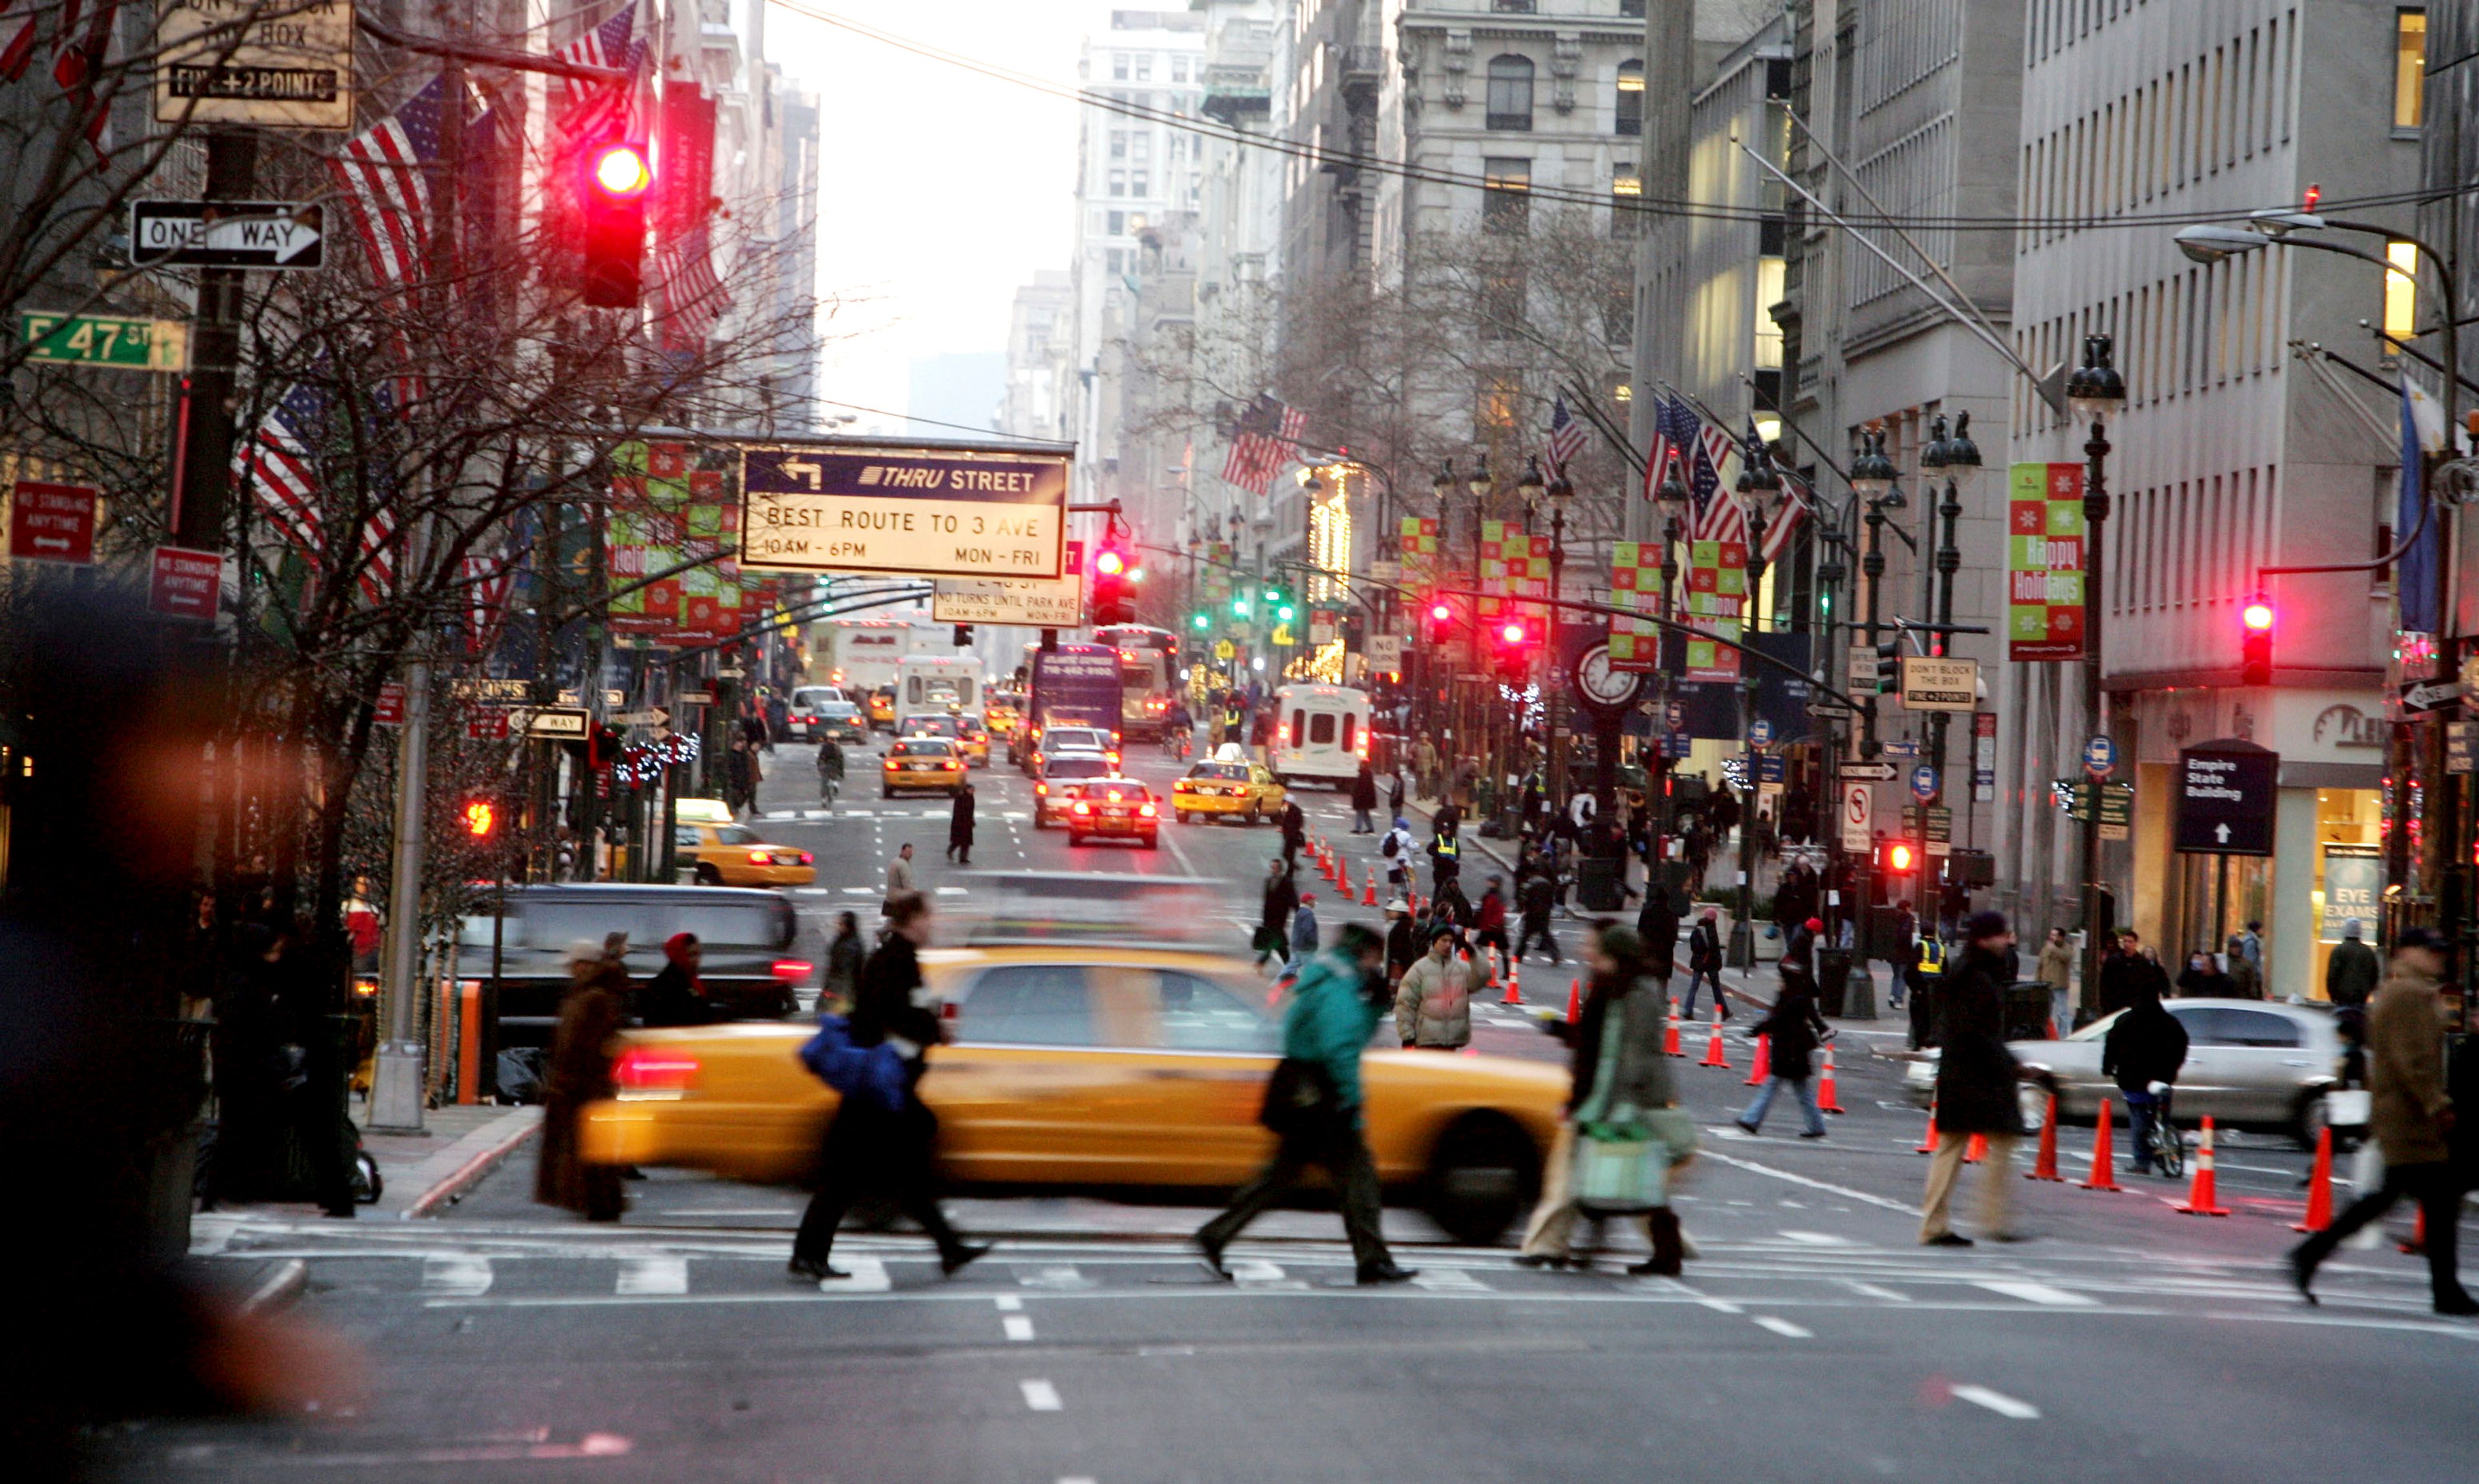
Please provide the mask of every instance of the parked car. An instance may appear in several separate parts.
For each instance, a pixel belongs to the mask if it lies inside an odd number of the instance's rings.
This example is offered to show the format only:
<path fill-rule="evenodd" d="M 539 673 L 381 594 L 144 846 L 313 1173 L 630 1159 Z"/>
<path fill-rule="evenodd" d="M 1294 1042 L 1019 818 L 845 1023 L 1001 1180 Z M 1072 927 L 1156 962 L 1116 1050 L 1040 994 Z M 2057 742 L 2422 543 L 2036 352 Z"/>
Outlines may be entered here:
<path fill-rule="evenodd" d="M 503 917 L 496 911 L 497 894 L 490 894 L 459 926 L 458 973 L 485 985 L 486 1018 L 496 1027 L 497 1047 L 547 1047 L 568 982 L 565 954 L 578 940 L 600 943 L 610 933 L 627 934 L 626 970 L 640 984 L 662 970 L 664 942 L 677 932 L 694 933 L 705 953 L 701 973 L 719 1018 L 778 1018 L 795 1012 L 795 988 L 810 976 L 812 964 L 791 957 L 799 930 L 791 903 L 778 891 L 684 885 L 624 883 L 565 883 L 511 886 Z M 498 927 L 497 990 L 492 992 L 495 923 Z"/>
<path fill-rule="evenodd" d="M 951 1029 L 952 1043 L 932 1047 L 921 1094 L 939 1118 L 943 1175 L 961 1186 L 1049 1190 L 1225 1190 L 1244 1180 L 1271 1151 L 1271 1137 L 1257 1120 L 1265 1084 L 1279 1057 L 1280 1026 L 1266 1011 L 1265 984 L 1243 964 L 1212 953 L 1137 943 L 999 943 L 922 952 L 922 969 Z M 618 1097 L 586 1108 L 580 1137 L 586 1158 L 602 1163 L 685 1166 L 763 1183 L 798 1181 L 810 1169 L 836 1098 L 796 1057 L 809 1027 L 752 1025 L 627 1033 L 615 1065 Z M 1490 1242 L 1530 1205 L 1570 1082 L 1564 1068 L 1499 1056 L 1442 1057 L 1416 1051 L 1373 1050 L 1365 1057 L 1366 1132 L 1379 1177 L 1392 1192 L 1414 1199 L 1459 1241 Z"/>
<path fill-rule="evenodd" d="M 2188 1031 L 2189 1050 L 2175 1086 L 2172 1104 L 2174 1121 L 2191 1125 L 2209 1113 L 2221 1125 L 2283 1130 L 2312 1147 L 2326 1120 L 2324 1094 L 2337 1086 L 2340 1043 L 2328 1007 L 2252 1000 L 2199 998 L 2167 1000 L 2163 1006 Z M 2112 1080 L 2100 1074 L 2105 1037 L 2118 1016 L 2112 1013 L 2061 1039 L 2036 1039 L 2008 1042 L 2018 1061 L 2056 1074 L 2060 1118 L 2093 1121 L 2104 1096 L 2124 1103 Z M 1933 1090 L 1934 1053 L 1905 1069 L 1904 1095 L 1916 1107 L 1927 1108 Z"/>

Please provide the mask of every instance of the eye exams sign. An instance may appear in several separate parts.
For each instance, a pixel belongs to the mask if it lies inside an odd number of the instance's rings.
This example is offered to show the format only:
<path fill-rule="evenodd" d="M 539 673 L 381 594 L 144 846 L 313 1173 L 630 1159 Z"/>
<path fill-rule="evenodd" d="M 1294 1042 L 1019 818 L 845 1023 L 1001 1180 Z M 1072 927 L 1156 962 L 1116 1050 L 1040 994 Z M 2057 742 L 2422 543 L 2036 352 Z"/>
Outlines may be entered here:
<path fill-rule="evenodd" d="M 1055 578 L 1061 576 L 1070 460 L 1066 453 L 958 448 L 804 447 L 743 449 L 742 565 L 756 570 L 958 577 Z"/>

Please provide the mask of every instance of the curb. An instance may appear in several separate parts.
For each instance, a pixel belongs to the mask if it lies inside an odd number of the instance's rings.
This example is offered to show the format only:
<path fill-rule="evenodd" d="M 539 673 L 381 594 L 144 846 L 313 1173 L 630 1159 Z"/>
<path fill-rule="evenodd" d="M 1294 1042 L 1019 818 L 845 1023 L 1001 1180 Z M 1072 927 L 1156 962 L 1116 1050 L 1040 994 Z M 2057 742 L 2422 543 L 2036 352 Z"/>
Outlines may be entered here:
<path fill-rule="evenodd" d="M 289 1305 L 297 1298 L 306 1287 L 307 1267 L 306 1260 L 295 1258 L 279 1262 L 239 1303 L 239 1312 L 247 1315 Z"/>
<path fill-rule="evenodd" d="M 414 1219 L 431 1215 L 441 1207 L 460 1198 L 540 1129 L 540 1118 L 510 1118 L 517 1126 L 514 1130 L 473 1154 L 455 1169 L 433 1184 L 399 1213 L 401 1219 Z"/>

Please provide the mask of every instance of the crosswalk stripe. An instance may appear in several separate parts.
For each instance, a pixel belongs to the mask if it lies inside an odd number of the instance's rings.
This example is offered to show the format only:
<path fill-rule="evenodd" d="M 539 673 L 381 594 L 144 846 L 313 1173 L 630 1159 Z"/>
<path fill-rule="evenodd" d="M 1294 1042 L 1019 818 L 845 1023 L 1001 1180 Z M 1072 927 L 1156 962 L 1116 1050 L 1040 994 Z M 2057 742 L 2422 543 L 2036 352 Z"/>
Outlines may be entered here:
<path fill-rule="evenodd" d="M 1462 1269 L 1431 1267 L 1423 1270 L 1412 1279 L 1414 1286 L 1432 1292 L 1492 1292 L 1494 1289 Z"/>
<path fill-rule="evenodd" d="M 2063 1307 L 2097 1305 L 2099 1301 L 2092 1297 L 2033 1281 L 1981 1278 L 1968 1280 L 1975 1286 L 1990 1292 L 2042 1305 Z"/>
<path fill-rule="evenodd" d="M 685 1256 L 659 1254 L 623 1260 L 615 1284 L 615 1294 L 676 1294 L 688 1292 L 688 1260 Z"/>
<path fill-rule="evenodd" d="M 884 1292 L 891 1291 L 891 1282 L 882 1260 L 869 1257 L 844 1257 L 840 1266 L 851 1275 L 847 1278 L 823 1278 L 818 1285 L 820 1292 L 828 1293 Z"/>
<path fill-rule="evenodd" d="M 486 1293 L 492 1287 L 494 1275 L 491 1260 L 485 1257 L 456 1254 L 434 1254 L 424 1258 L 422 1288 L 425 1295 L 473 1297 Z"/>
<path fill-rule="evenodd" d="M 2013 1420 L 2038 1420 L 2042 1414 L 2037 1407 L 2001 1393 L 1975 1385 L 1958 1385 L 1951 1387 L 1951 1394 L 1957 1398 L 1984 1408 Z"/>
<path fill-rule="evenodd" d="M 1019 1271 L 1017 1281 L 1023 1287 L 1065 1290 L 1070 1289 L 1087 1289 L 1097 1287 L 1098 1281 L 1082 1273 L 1079 1268 L 1071 1265 L 1054 1265 L 1040 1267 L 1029 1272 Z"/>

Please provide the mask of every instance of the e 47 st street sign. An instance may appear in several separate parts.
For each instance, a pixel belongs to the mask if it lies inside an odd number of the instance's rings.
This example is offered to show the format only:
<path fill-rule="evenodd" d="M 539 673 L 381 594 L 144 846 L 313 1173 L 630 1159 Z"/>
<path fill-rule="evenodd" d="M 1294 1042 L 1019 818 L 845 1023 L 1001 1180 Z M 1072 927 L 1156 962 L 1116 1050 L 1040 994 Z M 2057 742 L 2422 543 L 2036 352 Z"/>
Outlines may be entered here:
<path fill-rule="evenodd" d="M 19 337 L 28 360 L 165 371 L 181 371 L 187 365 L 187 324 L 177 321 L 22 310 L 18 317 Z"/>
<path fill-rule="evenodd" d="M 319 268 L 323 262 L 323 206 L 315 203 L 140 200 L 131 204 L 131 262 L 140 267 L 174 266 L 255 269 L 303 269 Z"/>

